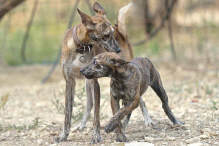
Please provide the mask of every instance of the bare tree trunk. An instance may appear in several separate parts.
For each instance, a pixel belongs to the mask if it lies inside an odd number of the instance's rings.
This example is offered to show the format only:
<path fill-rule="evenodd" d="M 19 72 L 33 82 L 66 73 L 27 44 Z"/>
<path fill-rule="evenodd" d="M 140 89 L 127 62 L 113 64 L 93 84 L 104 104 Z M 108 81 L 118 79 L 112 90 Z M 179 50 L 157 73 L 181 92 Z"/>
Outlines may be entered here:
<path fill-rule="evenodd" d="M 5 14 L 6 14 L 11 10 L 26 0 L 0 0 L 0 22 L 1 20 Z"/>
<path fill-rule="evenodd" d="M 0 54 L 0 65 L 4 64 L 5 63 L 3 59 L 3 52 L 6 48 L 7 41 L 8 37 L 9 30 L 11 26 L 11 14 L 9 13 L 7 22 L 6 23 L 3 30 L 4 30 L 3 33 L 3 37 L 1 45 Z"/>
<path fill-rule="evenodd" d="M 148 41 L 158 34 L 158 32 L 164 28 L 165 24 L 165 23 L 169 18 L 172 12 L 174 7 L 176 4 L 177 0 L 165 0 L 165 12 L 164 16 L 163 16 L 161 21 L 159 25 L 151 31 L 148 38 L 144 40 L 142 40 L 138 42 L 133 44 L 135 46 L 141 45 L 142 44 Z"/>
<path fill-rule="evenodd" d="M 27 27 L 23 40 L 21 47 L 21 55 L 22 61 L 26 62 L 26 57 L 25 52 L 26 48 L 26 44 L 29 37 L 29 33 L 33 22 L 34 18 L 37 8 L 38 4 L 38 0 L 35 0 L 31 15 L 28 24 L 27 22 Z"/>
<path fill-rule="evenodd" d="M 173 59 L 176 61 L 177 58 L 175 49 L 174 44 L 172 31 L 171 18 L 171 13 L 170 13 L 168 18 L 167 19 L 168 30 L 168 34 L 170 41 L 170 47 Z M 169 5 L 168 0 L 165 1 L 165 6 L 167 10 L 168 13 L 169 10 Z"/>
<path fill-rule="evenodd" d="M 150 35 L 153 25 L 153 23 L 150 16 L 151 15 L 149 11 L 149 5 L 148 0 L 145 0 L 144 3 L 144 16 L 145 30 L 146 36 L 149 35 Z"/>

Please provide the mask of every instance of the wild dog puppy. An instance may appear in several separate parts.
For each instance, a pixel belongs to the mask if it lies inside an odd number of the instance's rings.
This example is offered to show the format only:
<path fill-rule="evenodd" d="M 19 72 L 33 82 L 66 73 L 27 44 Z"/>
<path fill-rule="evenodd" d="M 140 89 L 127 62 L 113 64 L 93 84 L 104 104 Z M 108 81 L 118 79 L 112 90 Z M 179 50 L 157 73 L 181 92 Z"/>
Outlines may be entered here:
<path fill-rule="evenodd" d="M 121 121 L 125 116 L 130 115 L 130 117 L 132 112 L 139 104 L 141 96 L 145 93 L 149 85 L 154 90 L 161 100 L 163 109 L 166 114 L 173 124 L 183 124 L 176 119 L 168 105 L 168 97 L 163 87 L 160 76 L 158 72 L 153 65 L 149 59 L 145 58 L 136 58 L 129 62 L 122 59 L 115 53 L 109 52 L 105 52 L 94 57 L 91 63 L 87 66 L 81 69 L 80 71 L 86 78 L 91 79 L 103 77 L 111 77 L 110 89 L 111 101 L 111 105 L 113 116 L 108 123 L 105 128 L 105 132 L 109 133 L 115 129 L 117 136 L 117 141 L 128 141 L 121 129 L 122 125 L 121 126 Z M 119 101 L 122 100 L 124 107 L 120 109 Z"/>

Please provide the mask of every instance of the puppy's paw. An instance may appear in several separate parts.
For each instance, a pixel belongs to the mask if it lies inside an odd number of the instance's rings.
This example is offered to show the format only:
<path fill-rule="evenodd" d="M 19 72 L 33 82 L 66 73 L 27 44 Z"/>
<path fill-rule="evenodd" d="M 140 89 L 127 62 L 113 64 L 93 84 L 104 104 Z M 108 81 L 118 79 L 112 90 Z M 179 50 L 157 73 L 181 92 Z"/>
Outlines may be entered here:
<path fill-rule="evenodd" d="M 112 132 L 119 124 L 120 123 L 116 121 L 112 121 L 108 123 L 105 127 L 105 132 L 108 133 Z"/>
<path fill-rule="evenodd" d="M 120 133 L 119 132 L 116 136 L 116 141 L 119 142 L 128 142 L 128 140 L 124 134 Z"/>
<path fill-rule="evenodd" d="M 91 144 L 95 144 L 101 142 L 101 137 L 99 133 L 95 133 L 92 138 L 91 143 Z"/>

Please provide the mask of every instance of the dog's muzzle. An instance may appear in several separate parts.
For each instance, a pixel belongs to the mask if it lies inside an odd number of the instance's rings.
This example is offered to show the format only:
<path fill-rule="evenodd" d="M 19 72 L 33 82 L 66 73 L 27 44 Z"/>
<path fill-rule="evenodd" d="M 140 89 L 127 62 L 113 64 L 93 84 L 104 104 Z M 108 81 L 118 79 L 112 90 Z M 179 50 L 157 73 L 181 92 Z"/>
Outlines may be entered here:
<path fill-rule="evenodd" d="M 92 76 L 89 72 L 86 71 L 86 67 L 81 69 L 80 68 L 80 73 L 86 77 L 88 79 L 92 79 L 93 78 L 93 74 Z"/>

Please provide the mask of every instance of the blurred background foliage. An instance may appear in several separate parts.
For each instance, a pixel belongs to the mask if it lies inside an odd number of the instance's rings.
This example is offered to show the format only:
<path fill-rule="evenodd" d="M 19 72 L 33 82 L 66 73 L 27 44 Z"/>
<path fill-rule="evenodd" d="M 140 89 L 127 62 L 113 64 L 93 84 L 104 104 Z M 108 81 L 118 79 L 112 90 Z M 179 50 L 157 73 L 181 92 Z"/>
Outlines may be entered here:
<path fill-rule="evenodd" d="M 25 64 L 50 64 L 54 62 L 63 39 L 73 7 L 75 3 L 75 0 L 39 0 L 36 13 L 27 43 L 26 50 L 27 62 L 23 62 L 20 55 L 22 42 L 26 29 L 27 24 L 30 18 L 32 9 L 34 4 L 34 0 L 27 0 L 7 14 L 0 22 L 0 64 L 5 64 L 15 66 Z M 195 59 L 206 57 L 212 58 L 213 57 L 217 58 L 218 49 L 219 45 L 218 41 L 219 31 L 219 2 L 216 0 L 178 0 L 177 4 L 172 15 L 173 36 L 178 60 L 192 59 L 197 58 Z M 170 47 L 167 29 L 165 28 L 155 37 L 151 40 L 143 44 L 134 47 L 135 56 L 154 56 L 158 58 L 168 59 L 171 58 Z M 108 19 L 114 24 L 117 22 L 117 17 L 119 9 L 131 1 L 105 0 L 98 0 L 106 10 Z M 130 27 L 128 35 L 132 44 L 145 38 L 145 32 L 133 23 L 133 22 L 128 25 Z M 90 12 L 85 0 L 80 0 L 79 8 L 89 14 Z M 80 19 L 77 13 L 73 25 L 80 23 Z M 158 0 L 152 4 L 155 5 L 160 1 Z M 95 1 L 91 0 L 91 4 Z"/>

